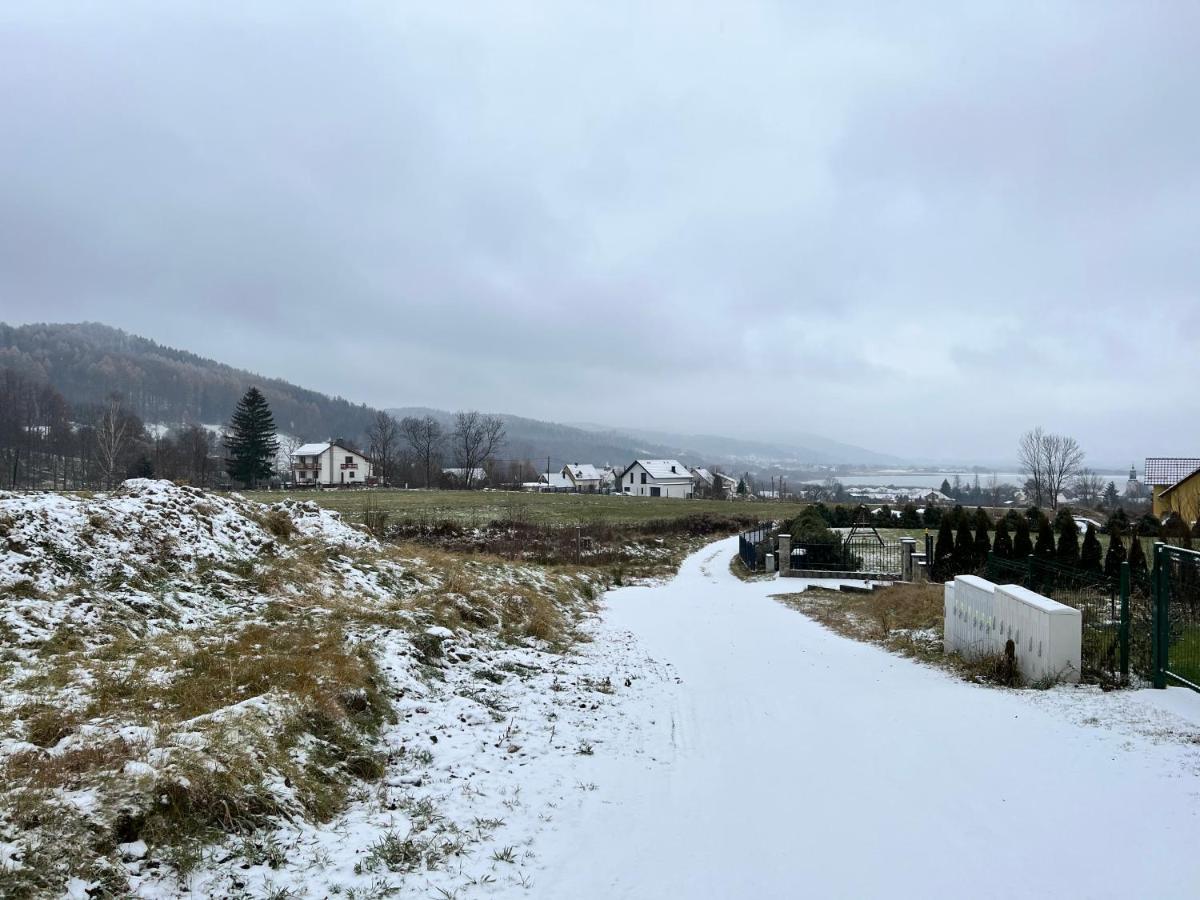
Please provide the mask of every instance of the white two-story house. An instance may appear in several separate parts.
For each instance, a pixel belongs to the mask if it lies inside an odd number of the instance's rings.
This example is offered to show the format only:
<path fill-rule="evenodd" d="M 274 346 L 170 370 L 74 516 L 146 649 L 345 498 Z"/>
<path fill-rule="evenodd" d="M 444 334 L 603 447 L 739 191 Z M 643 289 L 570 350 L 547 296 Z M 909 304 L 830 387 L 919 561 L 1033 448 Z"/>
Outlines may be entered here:
<path fill-rule="evenodd" d="M 622 493 L 637 496 L 689 498 L 693 496 L 693 476 L 689 468 L 676 460 L 636 460 L 623 471 L 618 480 L 618 487 Z"/>
<path fill-rule="evenodd" d="M 302 445 L 291 454 L 293 481 L 297 486 L 314 486 L 328 487 L 364 485 L 373 474 L 371 461 L 366 455 L 329 441 Z"/>
<path fill-rule="evenodd" d="M 574 463 L 563 467 L 561 474 L 569 480 L 574 491 L 579 492 L 593 493 L 600 490 L 602 477 L 601 473 L 594 465 Z"/>

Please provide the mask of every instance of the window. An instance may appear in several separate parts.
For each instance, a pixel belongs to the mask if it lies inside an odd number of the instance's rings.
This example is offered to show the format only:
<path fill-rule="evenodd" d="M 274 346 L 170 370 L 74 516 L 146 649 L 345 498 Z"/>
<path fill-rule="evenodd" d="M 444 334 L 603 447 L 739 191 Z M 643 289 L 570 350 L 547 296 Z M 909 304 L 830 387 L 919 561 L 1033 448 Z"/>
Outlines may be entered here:
<path fill-rule="evenodd" d="M 355 472 L 351 471 L 350 473 L 349 471 L 349 477 L 350 479 L 354 479 L 355 475 Z"/>
<path fill-rule="evenodd" d="M 646 485 L 647 481 L 647 474 L 643 472 L 641 475 L 641 483 Z"/>
<path fill-rule="evenodd" d="M 345 458 L 345 464 L 348 465 L 352 465 L 353 463 L 353 457 L 349 455 L 348 454 Z"/>

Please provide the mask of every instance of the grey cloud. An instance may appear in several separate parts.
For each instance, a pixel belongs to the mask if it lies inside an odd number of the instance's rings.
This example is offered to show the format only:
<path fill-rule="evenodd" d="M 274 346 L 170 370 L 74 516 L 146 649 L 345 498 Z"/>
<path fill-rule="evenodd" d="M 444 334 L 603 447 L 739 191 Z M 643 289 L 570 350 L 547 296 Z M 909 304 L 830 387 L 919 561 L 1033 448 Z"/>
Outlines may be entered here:
<path fill-rule="evenodd" d="M 7 5 L 0 15 L 0 104 L 0 317 L 7 321 L 91 318 L 308 386 L 382 405 L 474 406 L 556 418 L 768 437 L 798 429 L 779 418 L 782 396 L 803 396 L 803 429 L 905 455 L 990 458 L 1011 456 L 1017 433 L 1034 423 L 1075 433 L 1099 462 L 1188 449 L 1200 436 L 1191 393 L 1200 271 L 1200 14 L 1189 4 L 913 5 L 760 3 L 712 4 L 253 4 Z"/>

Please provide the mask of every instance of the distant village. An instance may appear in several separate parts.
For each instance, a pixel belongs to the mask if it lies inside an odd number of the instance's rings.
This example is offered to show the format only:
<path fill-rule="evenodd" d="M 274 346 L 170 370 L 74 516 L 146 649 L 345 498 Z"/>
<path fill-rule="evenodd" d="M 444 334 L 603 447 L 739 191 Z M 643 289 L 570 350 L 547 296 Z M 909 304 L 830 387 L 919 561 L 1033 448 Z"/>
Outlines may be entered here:
<path fill-rule="evenodd" d="M 994 507 L 1024 507 L 1036 501 L 1027 488 L 975 475 L 970 483 L 946 478 L 938 489 L 884 485 L 844 485 L 832 476 L 819 483 L 789 483 L 785 476 L 728 475 L 716 467 L 689 466 L 676 459 L 635 459 L 624 466 L 573 462 L 534 473 L 532 462 L 498 462 L 490 459 L 475 467 L 438 467 L 436 487 L 444 489 L 505 490 L 551 493 L 610 494 L 640 497 L 757 501 L 790 500 L 875 505 L 871 512 L 901 518 L 903 506 L 916 504 L 919 515 L 926 508 L 967 504 Z M 1142 477 L 1133 465 L 1122 485 L 1084 470 L 1061 489 L 1051 504 L 1100 509 L 1122 506 L 1129 512 L 1146 511 L 1162 517 L 1173 512 L 1191 519 L 1200 507 L 1200 458 L 1151 457 L 1146 459 Z M 342 442 L 328 441 L 301 445 L 290 453 L 290 479 L 280 487 L 337 489 L 384 486 L 406 488 L 381 476 L 372 457 Z"/>

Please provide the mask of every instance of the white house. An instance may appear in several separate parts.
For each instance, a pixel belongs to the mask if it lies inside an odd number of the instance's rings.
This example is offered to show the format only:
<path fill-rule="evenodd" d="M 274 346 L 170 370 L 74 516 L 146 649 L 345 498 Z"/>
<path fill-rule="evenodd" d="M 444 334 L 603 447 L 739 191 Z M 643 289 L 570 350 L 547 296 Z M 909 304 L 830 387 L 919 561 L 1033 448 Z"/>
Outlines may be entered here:
<path fill-rule="evenodd" d="M 676 460 L 636 460 L 623 471 L 619 478 L 619 486 L 622 493 L 639 496 L 689 498 L 693 496 L 693 475 L 688 468 Z"/>
<path fill-rule="evenodd" d="M 573 483 L 567 475 L 563 472 L 550 472 L 539 476 L 539 482 L 543 491 L 558 492 L 571 492 L 574 488 Z"/>
<path fill-rule="evenodd" d="M 693 474 L 695 490 L 705 492 L 713 490 L 714 486 L 719 483 L 723 495 L 727 498 L 732 498 L 736 493 L 738 480 L 719 472 L 713 472 L 705 468 L 692 467 L 688 470 Z"/>
<path fill-rule="evenodd" d="M 364 485 L 373 474 L 371 461 L 364 455 L 332 441 L 303 444 L 291 453 L 291 465 L 293 480 L 298 486 L 331 486 Z"/>
<path fill-rule="evenodd" d="M 600 489 L 602 474 L 596 467 L 590 464 L 580 464 L 576 463 L 564 466 L 561 473 L 570 483 L 574 491 L 581 492 L 594 493 Z"/>

